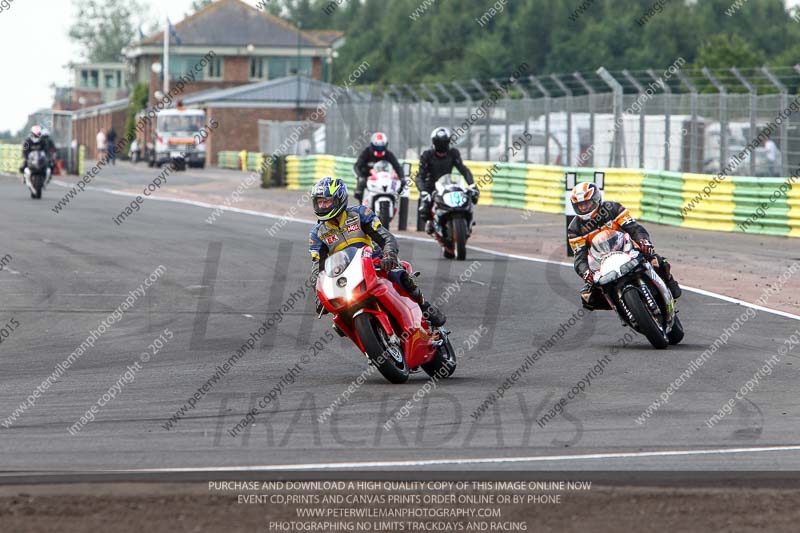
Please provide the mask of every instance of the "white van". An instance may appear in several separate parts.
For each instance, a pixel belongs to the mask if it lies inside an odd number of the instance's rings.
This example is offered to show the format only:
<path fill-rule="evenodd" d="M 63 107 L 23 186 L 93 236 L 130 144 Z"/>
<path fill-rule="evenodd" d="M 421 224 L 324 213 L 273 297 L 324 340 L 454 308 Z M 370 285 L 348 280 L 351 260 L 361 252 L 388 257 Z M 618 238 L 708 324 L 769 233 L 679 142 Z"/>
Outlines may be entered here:
<path fill-rule="evenodd" d="M 206 127 L 206 116 L 204 110 L 194 109 L 166 109 L 158 113 L 156 128 L 151 150 L 148 157 L 149 166 L 159 166 L 171 161 L 175 161 L 178 168 L 182 170 L 186 166 L 204 168 L 206 160 L 206 147 L 205 138 L 200 132 Z"/>

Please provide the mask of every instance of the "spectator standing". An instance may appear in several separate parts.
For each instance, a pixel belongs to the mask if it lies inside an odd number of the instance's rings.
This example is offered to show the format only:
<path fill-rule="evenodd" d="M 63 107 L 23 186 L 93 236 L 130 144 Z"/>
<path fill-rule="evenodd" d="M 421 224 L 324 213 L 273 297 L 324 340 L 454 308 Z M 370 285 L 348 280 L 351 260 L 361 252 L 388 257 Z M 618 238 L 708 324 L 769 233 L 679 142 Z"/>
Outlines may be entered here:
<path fill-rule="evenodd" d="M 770 137 L 764 142 L 765 154 L 768 166 L 769 177 L 779 177 L 780 172 L 779 165 L 780 153 L 775 142 Z"/>
<path fill-rule="evenodd" d="M 112 125 L 107 134 L 107 147 L 108 157 L 114 166 L 116 162 L 116 145 L 117 135 Z"/>
<path fill-rule="evenodd" d="M 96 158 L 98 161 L 102 159 L 104 155 L 106 147 L 106 136 L 102 128 L 98 132 L 96 138 Z"/>

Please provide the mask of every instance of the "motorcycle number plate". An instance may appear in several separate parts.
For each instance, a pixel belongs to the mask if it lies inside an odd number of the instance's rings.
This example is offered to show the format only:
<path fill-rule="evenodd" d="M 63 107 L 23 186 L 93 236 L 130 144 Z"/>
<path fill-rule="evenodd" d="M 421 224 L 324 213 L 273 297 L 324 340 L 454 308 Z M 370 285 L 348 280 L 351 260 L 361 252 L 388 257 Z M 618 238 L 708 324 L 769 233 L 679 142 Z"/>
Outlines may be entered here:
<path fill-rule="evenodd" d="M 173 158 L 178 158 L 183 157 L 184 154 L 182 152 L 178 151 L 171 151 L 170 153 L 170 157 Z"/>
<path fill-rule="evenodd" d="M 443 196 L 443 200 L 448 206 L 455 207 L 462 205 L 464 202 L 464 195 L 460 192 L 449 192 Z"/>

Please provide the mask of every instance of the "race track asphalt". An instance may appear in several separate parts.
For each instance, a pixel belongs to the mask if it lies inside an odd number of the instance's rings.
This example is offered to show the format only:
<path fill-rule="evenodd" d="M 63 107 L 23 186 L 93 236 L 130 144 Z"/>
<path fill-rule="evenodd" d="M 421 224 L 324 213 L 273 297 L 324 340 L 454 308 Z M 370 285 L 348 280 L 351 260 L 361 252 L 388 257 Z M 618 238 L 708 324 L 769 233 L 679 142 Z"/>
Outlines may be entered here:
<path fill-rule="evenodd" d="M 800 407 L 797 402 L 798 350 L 782 356 L 773 370 L 712 429 L 706 424 L 800 326 L 796 319 L 758 310 L 644 425 L 635 420 L 746 308 L 742 305 L 687 292 L 678 304 L 687 335 L 682 345 L 656 352 L 641 335 L 621 346 L 626 330 L 612 313 L 591 313 L 571 326 L 476 423 L 470 414 L 579 309 L 575 291 L 581 286 L 569 267 L 471 250 L 467 262 L 444 261 L 432 241 L 401 239 L 401 255 L 423 273 L 419 283 L 430 300 L 450 294 L 443 306 L 455 346 L 463 351 L 455 376 L 413 400 L 427 379 L 419 373 L 403 385 L 391 385 L 373 373 L 326 422 L 317 418 L 367 368 L 366 359 L 347 341 L 326 339 L 330 321 L 313 316 L 312 298 L 291 296 L 308 276 L 307 224 L 290 221 L 272 238 L 266 231 L 277 219 L 233 211 L 208 225 L 211 208 L 150 198 L 120 226 L 111 221 L 132 199 L 105 191 L 86 190 L 57 215 L 50 209 L 67 189 L 52 184 L 41 201 L 32 201 L 17 178 L 0 178 L 0 256 L 12 256 L 0 274 L 1 326 L 12 320 L 19 324 L 0 344 L 0 422 L 4 421 L 160 264 L 164 274 L 48 389 L 8 427 L 0 426 L 1 472 L 28 472 L 231 468 L 358 469 L 550 470 L 800 470 Z M 295 306 L 168 431 L 163 425 L 265 321 L 291 299 Z M 240 436 L 227 433 L 296 364 L 302 366 L 293 383 L 284 383 L 279 396 Z M 607 354 L 611 360 L 562 414 L 541 427 L 536 422 Z M 76 436 L 67 430 L 138 361 L 140 369 Z M 146 363 L 141 356 L 166 328 L 175 336 Z M 382 425 L 410 399 L 409 414 L 388 431 Z M 318 339 L 325 347 L 317 356 L 312 346 Z M 146 186 L 151 177 L 128 176 Z"/>

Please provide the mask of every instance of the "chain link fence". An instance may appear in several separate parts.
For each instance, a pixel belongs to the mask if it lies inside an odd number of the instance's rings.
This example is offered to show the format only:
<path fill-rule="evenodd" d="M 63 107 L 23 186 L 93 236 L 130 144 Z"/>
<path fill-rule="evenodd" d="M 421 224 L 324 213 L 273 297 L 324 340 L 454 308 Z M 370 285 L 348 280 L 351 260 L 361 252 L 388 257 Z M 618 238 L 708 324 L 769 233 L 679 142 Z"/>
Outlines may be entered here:
<path fill-rule="evenodd" d="M 298 127 L 303 133 L 286 153 L 300 155 L 322 153 L 354 157 L 368 142 L 370 132 L 383 131 L 389 136 L 391 149 L 402 159 L 416 159 L 430 144 L 430 133 L 438 126 L 446 126 L 457 133 L 457 145 L 465 159 L 583 167 L 618 167 L 716 174 L 728 167 L 730 175 L 765 176 L 789 176 L 798 165 L 800 154 L 800 103 L 787 87 L 800 86 L 800 72 L 797 68 L 742 71 L 731 69 L 728 76 L 672 67 L 662 73 L 648 71 L 612 73 L 600 68 L 597 73 L 522 77 L 504 91 L 499 80 L 492 80 L 392 86 L 346 91 L 326 110 L 324 124 L 303 127 L 301 123 L 261 123 L 261 151 L 270 153 Z M 768 138 L 757 139 L 772 124 Z"/>

